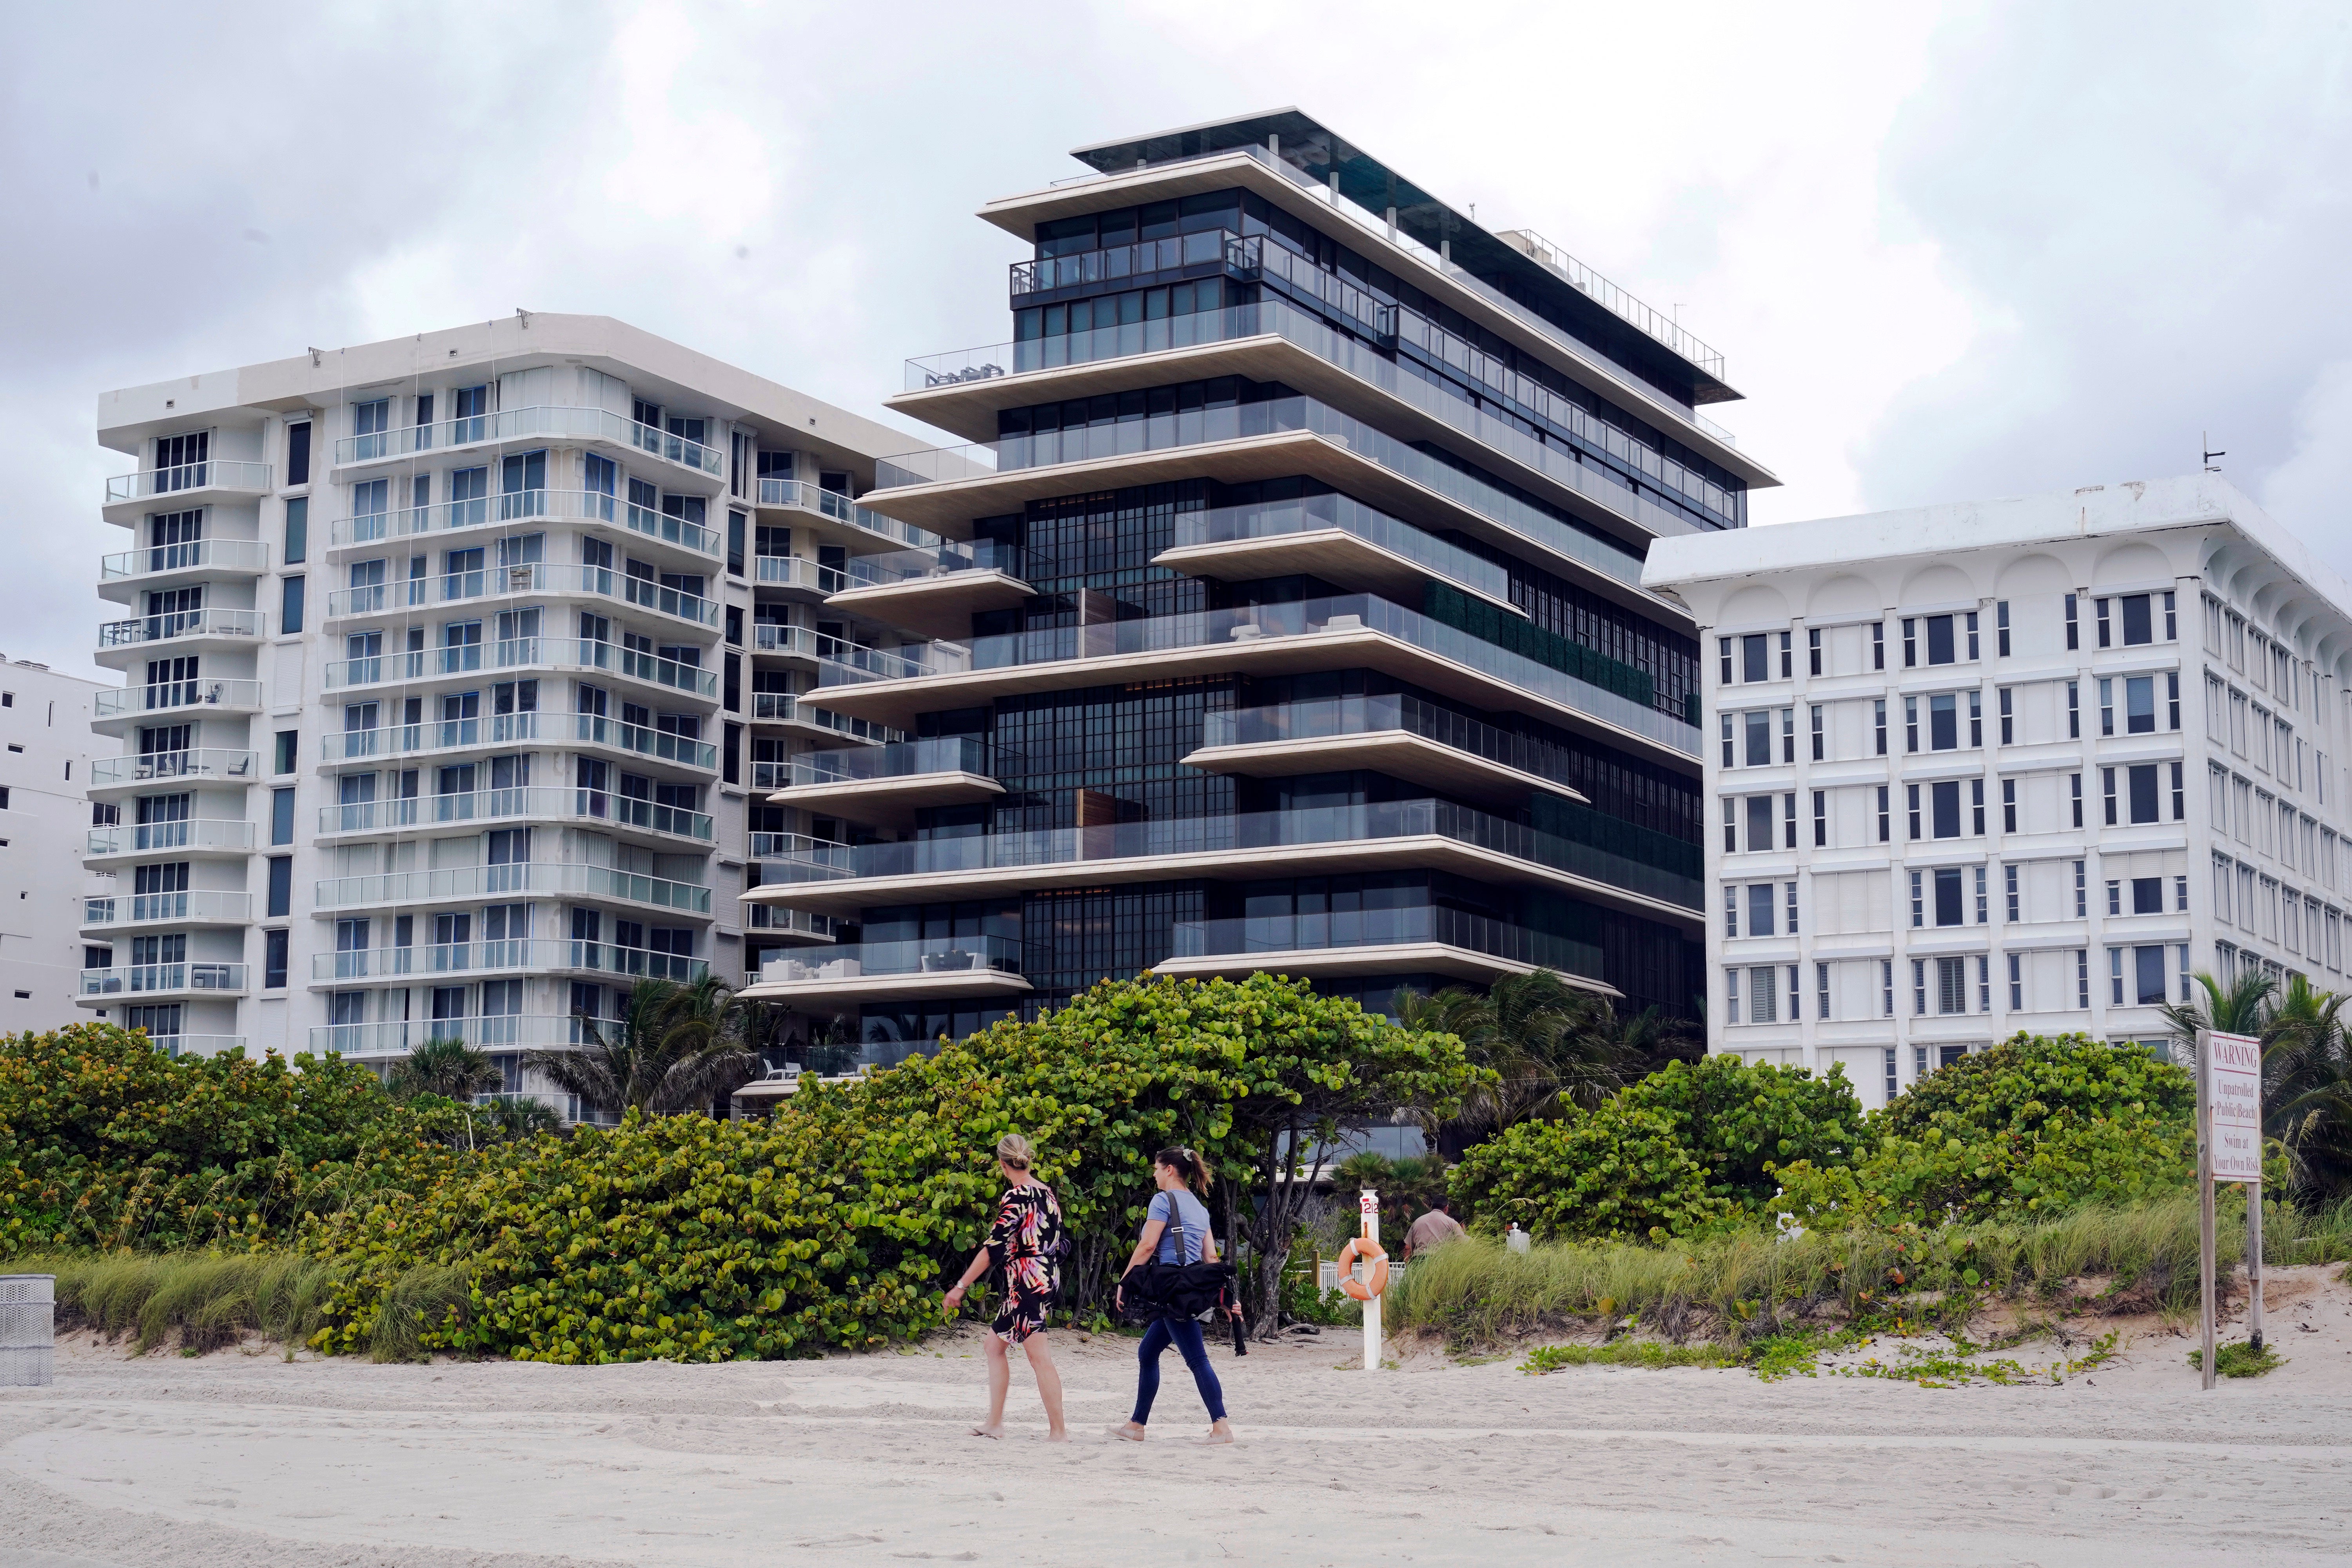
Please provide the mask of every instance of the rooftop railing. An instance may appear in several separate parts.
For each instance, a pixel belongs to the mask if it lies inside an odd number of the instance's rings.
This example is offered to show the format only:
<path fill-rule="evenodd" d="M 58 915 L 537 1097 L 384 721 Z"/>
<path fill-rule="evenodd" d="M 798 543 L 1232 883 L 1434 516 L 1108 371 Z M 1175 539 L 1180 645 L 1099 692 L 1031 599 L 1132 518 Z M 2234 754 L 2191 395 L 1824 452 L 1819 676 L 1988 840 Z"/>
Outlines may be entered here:
<path fill-rule="evenodd" d="M 963 773 L 990 777 L 995 770 L 990 747 L 968 736 L 895 742 L 877 746 L 806 752 L 793 759 L 790 787 L 854 784 L 947 773 Z"/>
<path fill-rule="evenodd" d="M 235 853 L 252 849 L 255 840 L 254 824 L 241 820 L 190 818 L 174 821 L 117 825 L 92 828 L 88 833 L 85 854 L 93 857 L 178 850 Z"/>
<path fill-rule="evenodd" d="M 261 493 L 271 489 L 271 467 L 268 463 L 227 459 L 212 459 L 195 463 L 140 471 L 110 478 L 106 485 L 106 503 L 110 505 L 154 499 L 183 491 L 212 489 Z"/>
<path fill-rule="evenodd" d="M 477 671 L 536 668 L 603 671 L 707 699 L 718 697 L 717 673 L 635 649 L 593 639 L 528 637 L 368 656 L 325 664 L 323 687 L 335 689 L 462 675 Z"/>
<path fill-rule="evenodd" d="M 583 594 L 614 599 L 699 626 L 715 628 L 720 622 L 717 603 L 650 580 L 604 567 L 533 563 L 465 572 L 440 574 L 336 590 L 329 595 L 327 615 L 330 619 L 384 613 L 412 607 L 446 605 L 487 597 L 543 594 Z"/>
<path fill-rule="evenodd" d="M 719 449 L 661 430 L 605 409 L 553 405 L 512 409 L 341 437 L 335 442 L 333 461 L 339 465 L 368 462 L 486 443 L 541 437 L 601 440 L 641 451 L 703 475 L 719 476 L 725 468 Z"/>
<path fill-rule="evenodd" d="M 506 939 L 425 945 L 377 947 L 313 954 L 313 980 L 355 980 L 446 973 L 574 970 L 693 983 L 709 974 L 709 961 L 688 956 L 585 941 Z"/>
<path fill-rule="evenodd" d="M 319 809 L 319 832 L 324 835 L 400 831 L 420 826 L 521 818 L 607 822 L 707 845 L 715 840 L 714 821 L 709 815 L 602 790 L 550 786 L 520 786 L 324 805 Z"/>
<path fill-rule="evenodd" d="M 321 909 L 457 900 L 469 898 L 524 894 L 587 896 L 705 914 L 710 912 L 710 888 L 581 863 L 530 861 L 321 879 L 316 886 L 315 906 Z"/>
<path fill-rule="evenodd" d="M 974 934 L 917 940 L 844 944 L 820 950 L 817 955 L 773 957 L 761 968 L 761 984 L 784 984 L 918 974 L 953 975 L 983 973 L 1019 974 L 1023 945 L 1018 939 Z"/>
<path fill-rule="evenodd" d="M 206 707 L 253 709 L 261 705 L 261 684 L 254 679 L 205 678 L 156 682 L 118 689 L 101 689 L 93 702 L 93 718 L 101 721 L 136 713 Z"/>
<path fill-rule="evenodd" d="M 226 574 L 257 574 L 269 569 L 270 548 L 260 541 L 215 538 L 194 540 L 107 554 L 101 560 L 101 582 L 188 571 L 213 571 Z"/>
<path fill-rule="evenodd" d="M 257 610 L 206 608 L 149 615 L 104 624 L 100 626 L 100 648 L 131 647 L 186 637 L 260 637 L 265 630 L 265 615 Z"/>
<path fill-rule="evenodd" d="M 83 925 L 96 925 L 179 921 L 214 923 L 241 922 L 251 919 L 251 894 L 242 891 L 221 889 L 188 889 L 175 891 L 84 899 Z"/>
<path fill-rule="evenodd" d="M 1181 959 L 1312 952 L 1359 947 L 1433 943 L 1597 980 L 1603 973 L 1601 945 L 1531 931 L 1495 919 L 1446 907 L 1423 905 L 1399 909 L 1179 921 L 1173 926 L 1174 957 Z"/>
<path fill-rule="evenodd" d="M 1018 546 L 996 541 L 983 540 L 962 543 L 943 542 L 934 546 L 853 557 L 846 561 L 846 588 L 856 589 L 894 585 L 974 573 L 999 573 L 1019 581 L 1027 572 L 1027 552 Z"/>
<path fill-rule="evenodd" d="M 97 995 L 182 993 L 242 993 L 247 988 L 247 966 L 241 963 L 182 962 L 86 969 L 78 972 L 79 994 Z"/>
<path fill-rule="evenodd" d="M 253 752 L 205 748 L 97 758 L 91 763 L 92 788 L 142 784 L 152 782 L 246 784 L 258 777 L 258 754 Z"/>
<path fill-rule="evenodd" d="M 802 481 L 775 478 L 761 478 L 757 480 L 756 497 L 759 507 L 804 509 L 901 545 L 921 546 L 936 542 L 937 536 L 916 526 L 856 505 L 849 496 Z"/>
<path fill-rule="evenodd" d="M 526 522 L 582 522 L 611 525 L 714 559 L 724 552 L 723 536 L 700 523 L 604 492 L 533 489 L 451 501 L 423 507 L 358 513 L 332 523 L 330 543 L 338 548 L 434 532 L 488 527 L 505 529 Z"/>

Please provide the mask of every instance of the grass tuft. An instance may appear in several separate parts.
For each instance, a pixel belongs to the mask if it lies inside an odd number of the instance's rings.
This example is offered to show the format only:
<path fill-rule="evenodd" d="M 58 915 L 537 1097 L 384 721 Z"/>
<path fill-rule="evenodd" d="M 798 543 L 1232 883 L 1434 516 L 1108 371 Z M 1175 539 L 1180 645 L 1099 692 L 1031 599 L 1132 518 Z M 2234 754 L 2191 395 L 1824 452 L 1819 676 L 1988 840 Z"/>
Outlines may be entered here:
<path fill-rule="evenodd" d="M 32 1255 L 0 1263 L 0 1271 L 55 1274 L 60 1328 L 88 1328 L 111 1338 L 131 1336 L 133 1353 L 142 1354 L 173 1340 L 183 1351 L 202 1354 L 253 1333 L 297 1345 L 322 1326 L 321 1310 L 338 1271 L 320 1261 L 280 1253 L 231 1254 L 184 1252 L 158 1254 L 104 1253 Z"/>
<path fill-rule="evenodd" d="M 2247 1378 L 2261 1376 L 2286 1363 L 2267 1343 L 2258 1353 L 2248 1340 L 2216 1345 L 2216 1371 L 2221 1377 Z M 2194 1369 L 2202 1370 L 2202 1347 L 2188 1352 L 2188 1363 Z"/>

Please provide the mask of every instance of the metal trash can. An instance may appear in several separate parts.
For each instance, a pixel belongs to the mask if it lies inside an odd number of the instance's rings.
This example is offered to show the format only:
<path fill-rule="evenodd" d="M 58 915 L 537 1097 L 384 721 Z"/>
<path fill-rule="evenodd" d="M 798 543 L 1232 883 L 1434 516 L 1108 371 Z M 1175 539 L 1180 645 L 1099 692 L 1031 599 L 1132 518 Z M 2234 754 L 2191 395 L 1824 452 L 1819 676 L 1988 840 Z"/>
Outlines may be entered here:
<path fill-rule="evenodd" d="M 47 1386 L 54 1379 L 54 1275 L 0 1275 L 0 1386 Z"/>

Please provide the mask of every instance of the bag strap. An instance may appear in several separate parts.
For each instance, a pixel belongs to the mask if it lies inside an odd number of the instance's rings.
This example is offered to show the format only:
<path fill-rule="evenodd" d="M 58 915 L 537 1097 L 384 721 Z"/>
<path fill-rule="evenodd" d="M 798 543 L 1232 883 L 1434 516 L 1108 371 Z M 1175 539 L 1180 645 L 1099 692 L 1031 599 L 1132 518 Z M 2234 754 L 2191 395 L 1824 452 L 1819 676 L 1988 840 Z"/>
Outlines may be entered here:
<path fill-rule="evenodd" d="M 1172 1190 L 1162 1190 L 1169 1202 L 1170 1216 L 1168 1227 L 1174 1234 L 1176 1256 L 1175 1267 L 1183 1267 L 1186 1261 L 1183 1228 L 1179 1194 Z"/>

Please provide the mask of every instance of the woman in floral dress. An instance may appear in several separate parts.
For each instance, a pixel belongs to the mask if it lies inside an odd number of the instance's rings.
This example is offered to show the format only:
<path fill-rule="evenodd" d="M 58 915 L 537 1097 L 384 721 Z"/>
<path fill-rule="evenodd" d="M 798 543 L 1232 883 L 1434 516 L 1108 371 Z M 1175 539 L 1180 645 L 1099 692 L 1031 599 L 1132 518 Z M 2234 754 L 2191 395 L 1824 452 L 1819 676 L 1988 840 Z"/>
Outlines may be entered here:
<path fill-rule="evenodd" d="M 1005 1300 L 987 1341 L 991 1401 L 986 1421 L 971 1429 L 974 1436 L 1001 1438 L 1010 1377 L 1008 1346 L 1021 1344 L 1028 1359 L 1049 1423 L 1049 1441 L 1066 1441 L 1060 1380 L 1045 1335 L 1045 1319 L 1057 1289 L 1064 1223 L 1054 1194 L 1030 1172 L 1034 1154 L 1026 1139 L 1009 1133 L 995 1147 L 1000 1171 L 1007 1184 L 990 1237 L 944 1300 L 944 1315 L 952 1319 L 971 1284 L 992 1266 L 1003 1268 L 1006 1284 Z"/>

